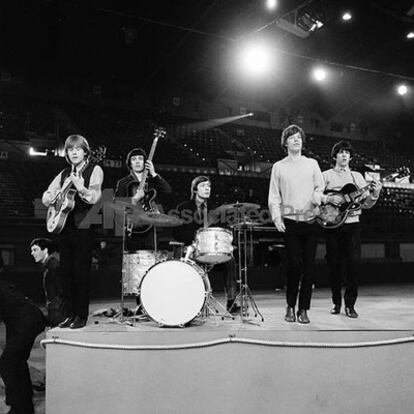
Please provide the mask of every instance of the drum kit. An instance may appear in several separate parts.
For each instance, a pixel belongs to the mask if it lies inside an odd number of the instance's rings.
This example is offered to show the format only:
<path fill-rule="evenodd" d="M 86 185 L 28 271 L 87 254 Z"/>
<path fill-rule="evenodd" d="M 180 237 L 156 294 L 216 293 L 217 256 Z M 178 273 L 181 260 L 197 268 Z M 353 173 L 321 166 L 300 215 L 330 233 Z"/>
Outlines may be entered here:
<path fill-rule="evenodd" d="M 237 249 L 239 293 L 235 301 L 240 300 L 240 315 L 243 322 L 249 322 L 249 305 L 254 312 L 255 317 L 259 316 L 264 320 L 254 300 L 247 283 L 247 259 L 249 244 L 246 230 L 253 225 L 243 215 L 247 209 L 258 209 L 260 205 L 248 203 L 238 203 L 220 206 L 215 212 L 221 214 L 231 212 L 236 213 L 236 219 L 232 226 L 236 236 L 237 247 L 233 248 L 233 231 L 219 227 L 200 228 L 196 233 L 195 239 L 184 255 L 183 244 L 178 242 L 169 242 L 176 252 L 171 256 L 168 252 L 157 249 L 157 228 L 181 226 L 182 222 L 179 218 L 161 213 L 144 211 L 141 206 L 136 206 L 124 201 L 117 201 L 109 204 L 109 207 L 122 214 L 123 220 L 122 245 L 122 268 L 121 311 L 117 316 L 117 322 L 132 324 L 130 318 L 124 316 L 124 307 L 125 297 L 130 296 L 140 297 L 141 316 L 137 316 L 139 309 L 137 307 L 133 320 L 148 318 L 160 326 L 171 327 L 182 327 L 197 319 L 206 319 L 209 315 L 234 318 L 213 296 L 208 274 L 213 266 L 233 259 L 233 250 Z M 127 237 L 132 234 L 134 226 L 153 225 L 154 250 L 127 251 L 126 246 Z"/>

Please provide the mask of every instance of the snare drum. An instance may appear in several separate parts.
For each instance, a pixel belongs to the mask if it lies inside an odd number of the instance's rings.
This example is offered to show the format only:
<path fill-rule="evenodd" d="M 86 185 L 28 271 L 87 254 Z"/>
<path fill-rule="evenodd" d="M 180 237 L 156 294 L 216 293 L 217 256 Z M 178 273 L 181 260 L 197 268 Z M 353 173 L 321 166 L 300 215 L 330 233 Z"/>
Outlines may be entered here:
<path fill-rule="evenodd" d="M 123 279 L 124 295 L 139 295 L 139 286 L 143 277 L 149 268 L 161 261 L 167 259 L 167 253 L 163 251 L 139 250 L 137 251 L 125 253 L 123 257 L 123 269 L 125 273 Z"/>
<path fill-rule="evenodd" d="M 177 260 L 169 260 L 156 264 L 149 269 L 143 278 L 141 283 L 140 290 L 141 303 L 146 314 L 154 321 L 162 326 L 178 327 L 182 326 L 190 322 L 202 313 L 206 305 L 211 289 L 208 277 L 204 271 L 198 265 L 191 261 Z"/>
<path fill-rule="evenodd" d="M 197 230 L 195 241 L 195 260 L 202 263 L 209 264 L 217 264 L 226 262 L 232 259 L 233 255 L 233 248 L 232 243 L 233 239 L 232 232 L 226 229 L 214 227 L 209 228 L 205 228 Z"/>

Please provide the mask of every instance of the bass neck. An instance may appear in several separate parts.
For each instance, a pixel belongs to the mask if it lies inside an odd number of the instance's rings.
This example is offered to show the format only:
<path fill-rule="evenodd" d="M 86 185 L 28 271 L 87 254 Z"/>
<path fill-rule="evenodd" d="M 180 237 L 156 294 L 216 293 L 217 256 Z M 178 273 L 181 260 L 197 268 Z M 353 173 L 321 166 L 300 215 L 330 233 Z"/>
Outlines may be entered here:
<path fill-rule="evenodd" d="M 138 190 L 144 190 L 148 176 L 149 171 L 148 170 L 146 167 L 143 172 L 141 180 L 139 186 Z M 158 138 L 156 137 L 153 142 L 151 148 L 150 153 L 148 157 L 147 161 L 152 161 L 154 155 L 158 140 Z"/>
<path fill-rule="evenodd" d="M 154 137 L 152 145 L 147 160 L 152 162 L 155 152 L 159 138 L 166 135 L 165 129 L 161 128 L 157 128 L 154 133 Z M 139 185 L 138 190 L 144 191 L 149 172 L 147 168 L 145 168 L 143 172 L 141 181 Z"/>

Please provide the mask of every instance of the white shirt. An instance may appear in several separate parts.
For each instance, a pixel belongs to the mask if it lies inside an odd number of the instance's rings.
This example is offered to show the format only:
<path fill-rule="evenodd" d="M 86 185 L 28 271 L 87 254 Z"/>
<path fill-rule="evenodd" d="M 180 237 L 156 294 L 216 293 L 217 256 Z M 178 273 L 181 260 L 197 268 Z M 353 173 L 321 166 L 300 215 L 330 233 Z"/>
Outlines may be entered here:
<path fill-rule="evenodd" d="M 102 195 L 102 191 L 101 189 L 103 181 L 103 171 L 101 167 L 97 165 L 95 165 L 90 178 L 89 182 L 89 186 L 84 194 L 78 194 L 86 203 L 90 204 L 94 204 L 99 201 Z M 62 171 L 53 179 L 48 188 L 43 194 L 42 199 L 42 203 L 48 208 L 52 201 L 56 196 L 56 195 L 61 189 L 61 181 Z M 73 167 L 72 170 L 73 173 Z"/>

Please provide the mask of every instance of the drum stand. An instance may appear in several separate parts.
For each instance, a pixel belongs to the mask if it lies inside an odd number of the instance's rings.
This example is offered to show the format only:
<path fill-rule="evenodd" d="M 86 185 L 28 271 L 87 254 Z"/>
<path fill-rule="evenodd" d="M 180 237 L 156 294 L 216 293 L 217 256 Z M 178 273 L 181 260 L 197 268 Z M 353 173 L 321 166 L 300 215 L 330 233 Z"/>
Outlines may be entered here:
<path fill-rule="evenodd" d="M 127 220 L 126 211 L 127 207 L 124 205 L 123 212 L 123 221 L 122 244 L 122 254 L 121 287 L 120 307 L 120 311 L 115 314 L 112 319 L 112 322 L 122 324 L 133 326 L 133 322 L 131 322 L 129 317 L 126 318 L 123 313 L 124 313 L 124 292 L 125 274 L 124 257 L 126 249 L 126 231 L 131 232 L 132 228 L 127 227 Z M 139 306 L 134 313 L 136 316 L 137 310 L 138 312 Z"/>
<path fill-rule="evenodd" d="M 204 313 L 205 318 L 207 319 L 211 313 L 216 320 L 216 317 L 221 317 L 221 320 L 224 320 L 226 318 L 231 318 L 233 321 L 235 318 L 226 308 L 226 307 L 217 300 L 212 293 L 212 289 L 207 295 L 207 299 L 205 308 Z M 207 264 L 204 268 L 207 278 L 209 278 L 208 274 L 210 270 L 215 266 L 212 264 L 210 268 Z"/>
<path fill-rule="evenodd" d="M 247 283 L 248 279 L 247 248 L 248 241 L 247 230 L 247 226 L 242 223 L 240 214 L 240 220 L 237 226 L 236 224 L 238 252 L 238 275 L 239 277 L 238 282 L 240 285 L 240 291 L 236 297 L 234 302 L 235 304 L 238 298 L 240 301 L 240 316 L 244 324 L 245 323 L 249 323 L 256 324 L 249 319 L 248 320 L 249 315 L 248 310 L 250 306 L 254 313 L 254 317 L 260 316 L 262 322 L 264 322 L 264 318 L 259 310 L 252 293 Z M 241 237 L 243 231 L 243 252 L 242 249 L 242 242 Z M 243 268 L 242 265 L 242 252 L 243 254 Z M 239 215 L 240 211 L 238 211 Z"/>
<path fill-rule="evenodd" d="M 206 303 L 201 313 L 202 317 L 207 320 L 210 314 L 215 318 L 219 316 L 223 320 L 226 318 L 230 318 L 234 320 L 234 316 L 230 314 L 224 306 L 213 296 L 211 288 L 209 292 L 207 292 L 207 296 Z M 194 252 L 195 248 L 194 243 L 193 245 L 188 246 L 186 254 L 184 258 L 182 259 L 184 262 L 190 260 L 190 258 Z M 209 278 L 209 273 L 214 266 L 214 264 L 212 265 L 205 264 L 200 266 L 204 271 L 208 280 Z"/>
<path fill-rule="evenodd" d="M 141 304 L 137 305 L 133 311 L 133 315 L 125 317 L 123 313 L 125 300 L 124 290 L 125 276 L 124 256 L 126 251 L 126 233 L 131 234 L 132 230 L 132 226 L 127 223 L 127 214 L 126 212 L 127 206 L 124 206 L 123 211 L 123 223 L 122 246 L 122 265 L 121 290 L 120 307 L 120 311 L 113 316 L 112 321 L 116 323 L 129 325 L 134 327 L 134 322 L 144 319 L 148 318 L 144 315 L 138 315 L 139 310 L 143 307 Z M 155 255 L 157 252 L 157 238 L 156 227 L 157 226 L 153 225 L 153 231 L 154 249 Z"/>

